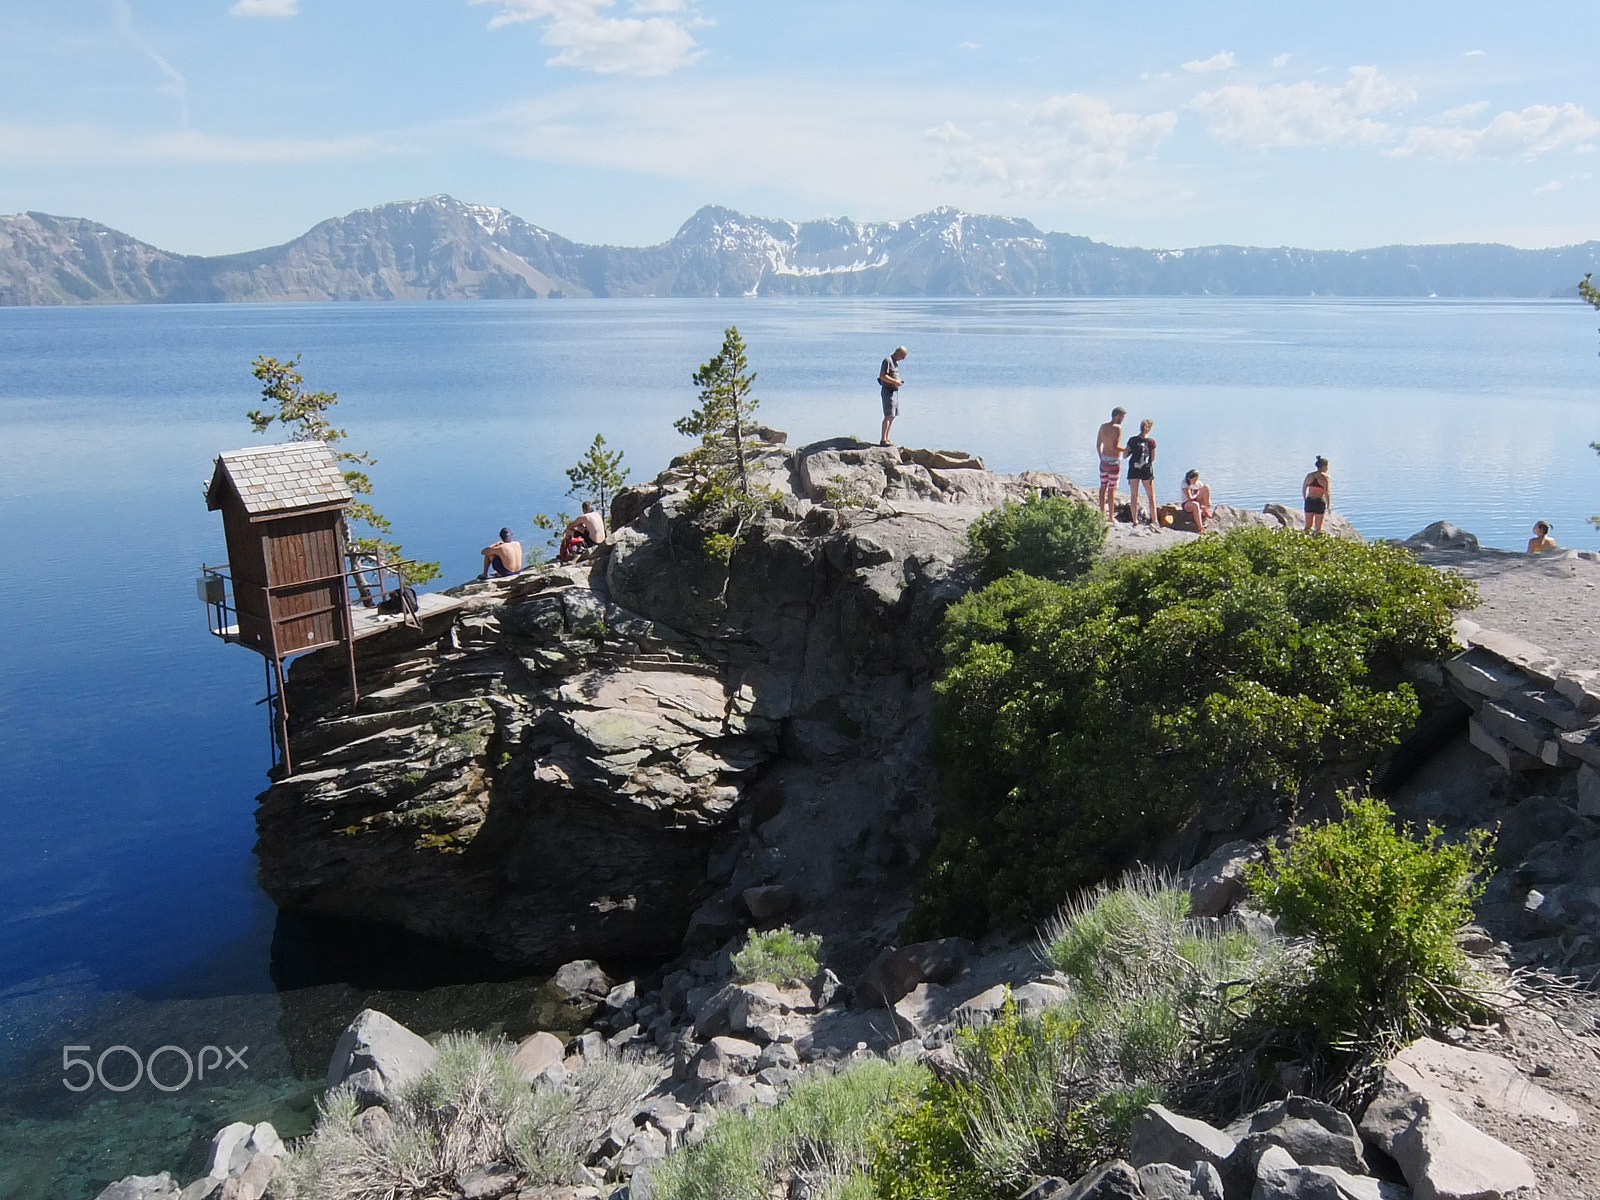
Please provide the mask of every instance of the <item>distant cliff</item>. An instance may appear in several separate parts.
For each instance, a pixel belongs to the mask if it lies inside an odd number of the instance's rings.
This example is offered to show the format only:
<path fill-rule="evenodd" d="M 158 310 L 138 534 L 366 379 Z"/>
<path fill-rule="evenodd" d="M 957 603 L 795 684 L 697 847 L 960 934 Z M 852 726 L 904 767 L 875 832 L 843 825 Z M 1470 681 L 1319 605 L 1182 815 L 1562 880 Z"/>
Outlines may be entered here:
<path fill-rule="evenodd" d="M 846 219 L 794 222 L 756 218 L 709 205 L 692 216 L 669 242 L 642 248 L 585 245 L 569 241 L 505 211 L 437 196 L 367 209 L 323 222 L 290 243 L 235 255 L 204 257 L 171 254 L 89 220 L 32 213 L 0 218 L 0 305 L 103 303 L 539 298 L 556 297 L 789 295 L 992 296 L 1117 296 L 1140 295 L 1541 297 L 1570 295 L 1585 272 L 1600 271 L 1600 241 L 1544 251 L 1485 244 L 1385 247 L 1354 252 L 1217 246 L 1178 250 L 1122 248 L 1067 234 L 1043 233 L 1027 221 L 940 208 L 904 221 L 861 223 Z"/>

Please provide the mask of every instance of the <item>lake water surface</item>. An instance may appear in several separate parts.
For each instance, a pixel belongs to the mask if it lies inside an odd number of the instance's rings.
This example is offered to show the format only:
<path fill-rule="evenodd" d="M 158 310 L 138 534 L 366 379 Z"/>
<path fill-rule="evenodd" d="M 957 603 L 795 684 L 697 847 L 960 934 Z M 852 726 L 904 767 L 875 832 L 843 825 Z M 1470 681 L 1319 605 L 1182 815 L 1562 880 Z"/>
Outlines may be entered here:
<path fill-rule="evenodd" d="M 1316 453 L 1332 459 L 1335 506 L 1371 536 L 1403 536 L 1444 517 L 1503 547 L 1521 546 L 1534 519 L 1549 519 L 1563 545 L 1600 547 L 1586 516 L 1600 509 L 1600 364 L 1594 312 L 1576 303 L 1189 299 L 1003 301 L 759 299 L 37 309 L 0 309 L 0 1036 L 0 1196 L 92 1196 L 97 1182 L 175 1164 L 218 1125 L 245 1110 L 302 1116 L 324 1036 L 380 986 L 410 991 L 384 1000 L 425 1022 L 514 1002 L 525 982 L 419 992 L 442 979 L 349 959 L 348 944 L 285 928 L 254 884 L 253 807 L 270 756 L 259 658 L 210 639 L 192 583 L 200 563 L 225 559 L 220 523 L 200 495 L 216 452 L 258 442 L 242 415 L 258 402 L 250 359 L 303 353 L 308 385 L 340 392 L 337 422 L 375 456 L 376 501 L 413 557 L 442 560 L 448 584 L 477 572 L 477 550 L 505 523 L 527 539 L 531 513 L 563 506 L 564 473 L 598 430 L 644 480 L 687 445 L 670 427 L 695 401 L 689 377 L 736 321 L 748 343 L 764 420 L 801 442 L 839 434 L 876 435 L 878 359 L 899 342 L 910 348 L 897 441 L 974 451 L 996 469 L 1050 468 L 1092 483 L 1094 429 L 1114 404 L 1156 421 L 1158 498 L 1170 499 L 1185 468 L 1201 467 L 1219 500 L 1251 506 L 1294 499 Z M 61 1084 L 61 1046 L 198 1046 L 251 1044 L 250 1069 L 180 1090 L 69 1091 Z"/>

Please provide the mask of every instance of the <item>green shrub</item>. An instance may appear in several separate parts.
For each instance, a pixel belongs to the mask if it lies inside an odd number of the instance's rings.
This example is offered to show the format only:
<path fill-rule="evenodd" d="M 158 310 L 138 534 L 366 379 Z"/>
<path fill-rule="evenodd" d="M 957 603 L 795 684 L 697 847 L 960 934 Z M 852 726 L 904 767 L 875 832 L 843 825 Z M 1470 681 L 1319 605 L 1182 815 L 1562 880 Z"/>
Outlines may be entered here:
<path fill-rule="evenodd" d="M 1309 1030 L 1325 1048 L 1374 1034 L 1391 1033 L 1409 1041 L 1433 1024 L 1457 1020 L 1463 1013 L 1479 1010 L 1469 963 L 1456 941 L 1457 930 L 1472 917 L 1473 903 L 1483 890 L 1487 858 L 1485 833 L 1474 831 L 1463 843 L 1445 843 L 1440 830 L 1430 826 L 1421 837 L 1397 829 L 1391 809 L 1379 799 L 1345 796 L 1343 819 L 1302 830 L 1283 852 L 1271 847 L 1265 865 L 1253 868 L 1247 881 L 1286 934 L 1312 938 L 1309 976 L 1281 979 L 1268 989 L 1264 1015 L 1278 1025 Z"/>
<path fill-rule="evenodd" d="M 1082 576 L 1094 563 L 1106 541 L 1107 525 L 1102 515 L 1086 503 L 1063 496 L 1034 494 L 1021 502 L 1011 501 L 977 519 L 968 530 L 968 542 L 977 560 L 979 580 L 988 583 L 1012 572 L 1063 582 Z"/>
<path fill-rule="evenodd" d="M 1175 831 L 1204 804 L 1241 806 L 1264 799 L 1287 803 L 1315 776 L 1358 777 L 1416 721 L 1418 702 L 1397 671 L 1400 659 L 1441 659 L 1451 648 L 1451 610 L 1474 602 L 1472 584 L 1421 565 L 1399 548 L 1255 528 L 1197 541 L 1159 554 L 1118 559 L 1070 585 L 1010 574 L 953 605 L 945 619 L 942 647 L 949 667 L 936 686 L 933 739 L 946 799 L 945 828 L 917 894 L 907 936 L 966 933 L 1039 919 L 1075 890 L 1110 874 Z"/>
<path fill-rule="evenodd" d="M 872 1160 L 878 1131 L 891 1095 L 913 1093 L 929 1081 L 928 1071 L 914 1064 L 868 1060 L 834 1075 L 816 1074 L 797 1085 L 782 1106 L 721 1113 L 700 1140 L 686 1146 L 634 1178 L 634 1194 L 644 1200 L 769 1200 L 777 1186 L 785 1186 L 795 1175 L 805 1178 L 806 1194 L 838 1200 L 867 1198 L 865 1172 Z"/>
<path fill-rule="evenodd" d="M 402 1200 L 432 1196 L 454 1187 L 456 1175 L 476 1166 L 499 1163 L 527 1173 L 530 1184 L 556 1184 L 580 1168 L 590 1145 L 652 1085 L 655 1075 L 638 1063 L 589 1055 L 568 1087 L 542 1081 L 531 1088 L 517 1073 L 510 1046 L 473 1035 L 451 1035 L 440 1040 L 438 1064 L 408 1087 L 389 1105 L 392 1121 L 384 1135 L 373 1140 L 357 1128 L 358 1100 L 352 1091 L 337 1087 L 322 1100 L 314 1133 L 295 1148 L 273 1185 L 274 1195 L 287 1200 Z"/>
<path fill-rule="evenodd" d="M 764 932 L 752 931 L 748 936 L 745 945 L 732 956 L 731 964 L 739 983 L 763 981 L 781 985 L 793 982 L 806 982 L 818 973 L 819 965 L 816 955 L 821 945 L 822 937 L 814 935 L 798 935 L 786 925 L 775 930 Z"/>

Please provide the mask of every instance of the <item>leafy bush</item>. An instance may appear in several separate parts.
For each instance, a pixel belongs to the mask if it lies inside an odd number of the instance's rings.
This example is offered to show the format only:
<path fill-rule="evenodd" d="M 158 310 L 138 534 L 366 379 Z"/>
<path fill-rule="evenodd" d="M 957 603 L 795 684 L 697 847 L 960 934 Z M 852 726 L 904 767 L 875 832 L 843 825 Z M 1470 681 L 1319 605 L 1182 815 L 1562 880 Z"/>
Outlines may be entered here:
<path fill-rule="evenodd" d="M 588 1056 L 569 1086 L 524 1083 L 512 1062 L 512 1047 L 471 1035 L 448 1035 L 439 1043 L 440 1059 L 433 1069 L 402 1091 L 390 1108 L 392 1123 L 377 1136 L 357 1126 L 358 1102 L 354 1092 L 339 1087 L 323 1099 L 314 1133 L 294 1150 L 274 1185 L 274 1194 L 288 1200 L 399 1200 L 436 1195 L 454 1187 L 457 1175 L 473 1167 L 497 1162 L 527 1173 L 530 1184 L 557 1184 L 580 1167 L 591 1144 L 653 1084 L 654 1075 L 636 1062 Z"/>
<path fill-rule="evenodd" d="M 1445 843 L 1437 827 L 1415 837 L 1395 827 L 1392 810 L 1380 800 L 1345 796 L 1343 819 L 1302 830 L 1284 851 L 1270 847 L 1266 864 L 1253 868 L 1247 880 L 1285 933 L 1312 938 L 1309 978 L 1298 974 L 1269 986 L 1263 1015 L 1278 1025 L 1309 1030 L 1324 1047 L 1388 1031 L 1406 1040 L 1481 1006 L 1473 989 L 1471 968 L 1455 937 L 1485 885 L 1486 835 L 1477 830 L 1461 843 Z"/>
<path fill-rule="evenodd" d="M 752 931 L 748 936 L 745 945 L 732 956 L 731 963 L 739 983 L 763 981 L 781 985 L 791 982 L 806 982 L 818 973 L 819 965 L 816 956 L 823 940 L 818 935 L 798 935 L 786 925 L 775 930 L 764 932 Z"/>
<path fill-rule="evenodd" d="M 918 890 L 908 936 L 967 933 L 1039 918 L 1079 887 L 1103 878 L 1177 829 L 1204 804 L 1239 806 L 1265 798 L 1288 803 L 1318 773 L 1359 775 L 1416 720 L 1418 702 L 1397 671 L 1400 659 L 1441 659 L 1451 648 L 1451 611 L 1474 601 L 1472 584 L 1424 567 L 1399 548 L 1255 528 L 1198 541 L 1159 554 L 1116 560 L 1070 585 L 1013 573 L 954 604 L 945 618 L 942 647 L 949 667 L 935 688 L 934 745 L 947 801 L 944 832 Z"/>
<path fill-rule="evenodd" d="M 979 579 L 986 584 L 1017 570 L 1033 577 L 1065 582 L 1084 574 L 1094 562 L 1106 542 L 1107 526 L 1103 516 L 1087 503 L 1063 496 L 1032 494 L 1022 502 L 1011 501 L 977 519 L 968 530 L 968 542 L 978 562 Z"/>
<path fill-rule="evenodd" d="M 634 1178 L 634 1194 L 645 1200 L 767 1200 L 796 1176 L 804 1178 L 804 1194 L 836 1200 L 864 1200 L 872 1194 L 864 1177 L 885 1106 L 892 1094 L 915 1091 L 929 1081 L 928 1071 L 914 1064 L 868 1060 L 834 1075 L 815 1075 L 799 1083 L 780 1107 L 721 1113 L 704 1136 Z"/>

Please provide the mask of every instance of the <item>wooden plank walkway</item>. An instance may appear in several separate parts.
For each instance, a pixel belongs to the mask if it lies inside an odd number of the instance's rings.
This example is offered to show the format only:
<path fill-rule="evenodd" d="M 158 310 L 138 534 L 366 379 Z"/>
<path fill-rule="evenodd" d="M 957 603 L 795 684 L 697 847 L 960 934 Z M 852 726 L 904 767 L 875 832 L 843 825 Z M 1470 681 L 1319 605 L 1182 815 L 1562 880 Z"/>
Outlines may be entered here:
<path fill-rule="evenodd" d="M 353 638 L 358 641 L 396 627 L 406 627 L 404 615 L 380 613 L 374 608 L 367 608 L 357 605 L 352 608 Z M 464 598 L 447 596 L 436 593 L 420 593 L 417 597 L 417 618 L 421 621 L 460 609 L 466 602 Z M 219 634 L 226 641 L 237 642 L 238 625 L 228 625 Z"/>

